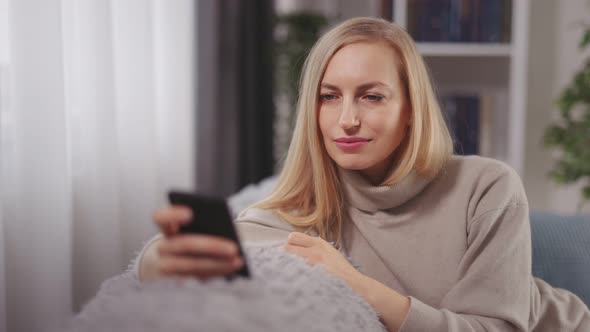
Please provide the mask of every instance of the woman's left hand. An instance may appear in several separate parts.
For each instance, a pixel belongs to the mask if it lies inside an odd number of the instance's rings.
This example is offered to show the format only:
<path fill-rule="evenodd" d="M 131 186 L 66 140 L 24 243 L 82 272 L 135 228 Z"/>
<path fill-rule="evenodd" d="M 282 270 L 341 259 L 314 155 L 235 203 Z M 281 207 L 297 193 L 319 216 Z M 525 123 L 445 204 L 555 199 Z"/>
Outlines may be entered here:
<path fill-rule="evenodd" d="M 284 250 L 297 255 L 303 258 L 311 265 L 321 264 L 331 274 L 347 283 L 353 290 L 356 293 L 362 297 L 374 308 L 389 330 L 393 331 L 397 331 L 403 323 L 410 309 L 411 302 L 409 298 L 400 294 L 394 290 L 389 288 L 376 280 L 364 275 L 353 267 L 344 256 L 329 243 L 318 237 L 314 237 L 298 232 L 291 232 L 288 237 L 287 242 L 284 246 Z"/>
<path fill-rule="evenodd" d="M 363 283 L 365 276 L 353 267 L 343 255 L 328 242 L 319 237 L 314 237 L 298 232 L 292 232 L 288 237 L 287 242 L 283 247 L 285 251 L 292 253 L 305 259 L 307 263 L 313 266 L 317 264 L 321 265 L 332 275 L 346 282 L 357 294 L 361 295 L 362 291 Z"/>

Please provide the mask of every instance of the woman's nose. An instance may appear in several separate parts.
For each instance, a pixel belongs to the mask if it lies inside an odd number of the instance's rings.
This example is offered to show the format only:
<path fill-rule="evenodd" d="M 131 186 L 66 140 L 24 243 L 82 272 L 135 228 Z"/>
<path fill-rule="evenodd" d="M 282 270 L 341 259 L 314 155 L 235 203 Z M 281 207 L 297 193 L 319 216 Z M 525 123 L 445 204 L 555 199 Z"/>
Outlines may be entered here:
<path fill-rule="evenodd" d="M 360 121 L 358 117 L 358 113 L 356 107 L 353 102 L 345 102 L 342 104 L 342 108 L 339 120 L 339 126 L 345 130 L 360 126 Z"/>

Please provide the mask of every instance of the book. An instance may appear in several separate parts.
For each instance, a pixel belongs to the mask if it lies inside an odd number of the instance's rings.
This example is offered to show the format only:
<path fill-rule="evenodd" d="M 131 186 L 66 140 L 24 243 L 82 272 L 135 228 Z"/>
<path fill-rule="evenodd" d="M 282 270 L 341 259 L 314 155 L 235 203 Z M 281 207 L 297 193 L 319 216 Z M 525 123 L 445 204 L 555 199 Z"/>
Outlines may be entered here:
<path fill-rule="evenodd" d="M 496 43 L 509 42 L 511 33 L 512 0 L 408 0 L 408 32 L 417 42 L 465 42 Z"/>
<path fill-rule="evenodd" d="M 492 43 L 499 43 L 504 41 L 504 33 L 503 29 L 505 28 L 504 15 L 506 11 L 505 5 L 506 5 L 505 0 L 485 0 L 480 3 L 479 13 L 478 15 L 480 19 L 479 25 L 479 29 L 477 37 L 477 42 Z"/>
<path fill-rule="evenodd" d="M 454 153 L 460 155 L 476 155 L 480 153 L 480 100 L 478 95 L 448 95 L 441 98 L 441 106 L 450 132 L 453 139 Z"/>
<path fill-rule="evenodd" d="M 479 95 L 479 114 L 480 119 L 479 132 L 479 155 L 487 157 L 494 157 L 496 154 L 495 150 L 496 146 L 494 138 L 495 120 L 494 116 L 497 109 L 498 108 L 497 101 L 494 95 L 485 93 Z"/>
<path fill-rule="evenodd" d="M 451 0 L 440 0 L 436 1 L 428 0 L 412 0 L 408 2 L 408 30 L 410 34 L 416 41 L 437 42 L 443 42 L 450 41 L 449 21 L 450 17 L 450 4 Z"/>

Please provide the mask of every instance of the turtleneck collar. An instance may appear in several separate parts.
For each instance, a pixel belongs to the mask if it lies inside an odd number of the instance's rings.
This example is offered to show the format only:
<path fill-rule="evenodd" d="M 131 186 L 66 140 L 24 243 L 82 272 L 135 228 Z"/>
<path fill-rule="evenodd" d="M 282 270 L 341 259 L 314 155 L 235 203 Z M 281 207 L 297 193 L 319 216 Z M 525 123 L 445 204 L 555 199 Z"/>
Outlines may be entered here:
<path fill-rule="evenodd" d="M 421 192 L 432 179 L 420 176 L 413 172 L 394 185 L 383 185 L 375 186 L 362 176 L 359 171 L 347 170 L 339 168 L 340 177 L 347 202 L 353 207 L 367 212 L 374 213 L 380 210 L 386 210 L 398 207 Z"/>

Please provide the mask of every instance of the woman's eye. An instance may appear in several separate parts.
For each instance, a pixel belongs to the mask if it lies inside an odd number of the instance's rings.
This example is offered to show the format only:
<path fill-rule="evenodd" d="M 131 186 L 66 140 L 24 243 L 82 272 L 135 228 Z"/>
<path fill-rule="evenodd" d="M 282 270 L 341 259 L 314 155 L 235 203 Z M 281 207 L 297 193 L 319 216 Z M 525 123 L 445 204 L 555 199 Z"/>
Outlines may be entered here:
<path fill-rule="evenodd" d="M 321 100 L 324 101 L 332 101 L 337 99 L 337 96 L 334 94 L 321 94 L 320 97 Z"/>
<path fill-rule="evenodd" d="M 370 95 L 366 95 L 364 98 L 369 101 L 373 102 L 377 102 L 382 101 L 384 97 L 380 95 L 376 95 L 372 94 Z"/>

